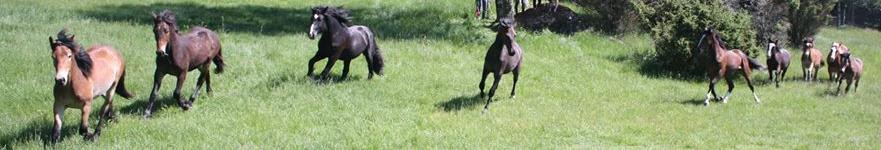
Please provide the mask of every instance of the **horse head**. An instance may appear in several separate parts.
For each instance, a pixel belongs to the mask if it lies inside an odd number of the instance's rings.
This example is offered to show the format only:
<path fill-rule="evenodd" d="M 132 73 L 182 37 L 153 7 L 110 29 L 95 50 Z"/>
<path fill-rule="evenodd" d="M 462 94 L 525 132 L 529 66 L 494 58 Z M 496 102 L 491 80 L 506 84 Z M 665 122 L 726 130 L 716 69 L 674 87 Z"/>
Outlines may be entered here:
<path fill-rule="evenodd" d="M 328 32 L 330 27 L 327 21 L 337 22 L 343 29 L 348 26 L 351 26 L 351 18 L 349 15 L 349 11 L 340 7 L 317 6 L 312 8 L 312 12 L 310 30 L 307 36 L 311 39 L 314 39 L 318 34 Z M 335 23 L 330 25 L 336 25 Z"/>
<path fill-rule="evenodd" d="M 503 19 L 499 21 L 499 25 L 497 31 L 497 38 L 502 38 L 506 40 L 505 46 L 506 45 L 507 46 L 509 53 L 509 55 L 513 55 L 516 53 L 513 49 L 514 41 L 515 43 L 516 33 L 515 28 L 516 26 L 513 20 L 509 19 Z"/>
<path fill-rule="evenodd" d="M 840 59 L 841 63 L 840 71 L 843 72 L 848 68 L 849 68 L 851 64 L 850 59 L 851 61 L 851 53 L 848 52 L 848 53 L 839 54 Z"/>
<path fill-rule="evenodd" d="M 773 40 L 769 38 L 768 40 L 767 38 L 768 45 L 767 52 L 767 56 L 770 57 L 773 55 L 772 51 L 779 51 L 779 44 L 778 46 L 779 40 Z"/>
<path fill-rule="evenodd" d="M 53 64 L 56 70 L 55 79 L 56 83 L 62 85 L 67 85 L 69 78 L 70 71 L 73 66 L 74 60 L 74 56 L 78 49 L 78 47 L 75 42 L 75 36 L 73 35 L 68 36 L 65 29 L 58 33 L 57 39 L 53 39 L 50 35 L 49 39 L 50 49 L 52 52 Z"/>
<path fill-rule="evenodd" d="M 813 48 L 814 46 L 814 39 L 810 37 L 805 38 L 803 41 L 803 45 L 804 43 L 805 48 Z"/>
<path fill-rule="evenodd" d="M 160 14 L 152 13 L 154 24 L 153 28 L 154 36 L 157 45 L 156 54 L 163 57 L 168 55 L 167 51 L 168 44 L 171 40 L 172 36 L 178 34 L 179 31 L 176 20 L 175 15 L 172 11 L 164 10 Z"/>

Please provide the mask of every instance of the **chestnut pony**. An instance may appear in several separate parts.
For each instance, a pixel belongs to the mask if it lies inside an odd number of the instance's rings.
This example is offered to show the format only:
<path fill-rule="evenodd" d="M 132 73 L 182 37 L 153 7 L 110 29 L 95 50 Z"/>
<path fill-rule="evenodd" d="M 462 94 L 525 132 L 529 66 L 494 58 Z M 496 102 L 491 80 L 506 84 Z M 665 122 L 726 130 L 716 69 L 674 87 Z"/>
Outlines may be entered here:
<path fill-rule="evenodd" d="M 53 90 L 55 100 L 53 105 L 54 117 L 54 126 L 51 138 L 53 142 L 58 142 L 62 126 L 62 120 L 63 114 L 66 108 L 78 108 L 82 110 L 81 125 L 78 132 L 87 140 L 94 140 L 101 134 L 101 130 L 108 119 L 112 119 L 115 115 L 112 111 L 113 98 L 114 92 L 127 99 L 133 96 L 125 88 L 125 67 L 123 58 L 119 52 L 110 46 L 102 45 L 94 45 L 85 51 L 76 41 L 74 35 L 68 36 L 66 29 L 59 32 L 56 40 L 49 36 L 49 42 L 53 55 L 52 55 L 54 66 L 56 71 L 55 78 L 55 84 Z M 93 98 L 99 96 L 103 96 L 105 100 L 99 113 L 99 121 L 94 133 L 89 132 L 89 119 Z"/>
<path fill-rule="evenodd" d="M 823 66 L 823 61 L 821 52 L 818 49 L 814 48 L 815 46 L 813 38 L 807 38 L 803 41 L 804 45 L 802 59 L 801 57 L 804 77 L 804 81 L 809 81 L 816 80 L 818 69 Z"/>
<path fill-rule="evenodd" d="M 178 105 L 184 110 L 188 110 L 196 99 L 203 84 L 206 84 L 206 92 L 210 94 L 212 90 L 209 70 L 209 66 L 212 61 L 216 66 L 215 73 L 223 73 L 225 65 L 222 58 L 220 39 L 216 33 L 206 28 L 200 27 L 193 27 L 189 33 L 181 35 L 173 12 L 166 10 L 158 14 L 153 14 L 154 26 L 153 30 L 157 46 L 156 69 L 154 75 L 153 86 L 149 101 L 146 107 L 144 116 L 149 117 L 152 115 L 153 107 L 163 79 L 165 75 L 169 74 L 177 77 L 177 83 L 172 97 L 178 101 Z M 200 74 L 193 93 L 188 102 L 181 97 L 181 91 L 188 72 L 197 69 L 199 70 Z"/>
<path fill-rule="evenodd" d="M 699 50 L 697 57 L 708 61 L 704 64 L 709 74 L 710 79 L 709 88 L 704 104 L 709 106 L 709 102 L 711 95 L 714 99 L 718 99 L 714 86 L 721 78 L 725 78 L 728 85 L 728 93 L 722 98 L 722 102 L 726 103 L 734 87 L 734 83 L 732 78 L 725 76 L 736 71 L 741 71 L 754 97 L 755 103 L 760 103 L 760 100 L 755 91 L 750 78 L 751 69 L 750 65 L 758 64 L 739 49 L 728 49 L 724 47 L 718 33 L 712 28 L 707 27 L 703 32 L 697 46 Z M 701 47 L 704 42 L 706 38 L 706 42 L 711 50 L 706 51 Z"/>
<path fill-rule="evenodd" d="M 836 92 L 839 96 L 841 90 L 840 88 L 842 81 L 847 80 L 847 84 L 846 86 L 845 93 L 849 92 L 851 84 L 854 83 L 854 90 L 856 91 L 860 81 L 861 75 L 863 71 L 863 62 L 861 59 L 851 56 L 851 53 L 845 53 L 840 55 L 841 62 L 842 62 L 841 66 L 842 66 L 840 74 L 839 74 L 837 90 Z"/>
<path fill-rule="evenodd" d="M 839 79 L 839 76 L 843 66 L 842 64 L 845 63 L 838 57 L 841 55 L 850 52 L 849 48 L 841 42 L 834 42 L 831 47 L 828 56 L 827 55 L 828 70 L 830 81 L 835 81 Z"/>
<path fill-rule="evenodd" d="M 486 78 L 491 73 L 493 73 L 494 80 L 487 99 L 483 112 L 486 113 L 494 95 L 503 74 L 512 73 L 513 75 L 513 83 L 511 93 L 511 98 L 515 98 L 515 91 L 520 72 L 521 64 L 523 57 L 523 51 L 515 39 L 516 34 L 512 20 L 505 19 L 500 21 L 496 36 L 495 41 L 487 51 L 485 58 L 484 66 L 482 72 L 481 80 L 479 84 L 480 92 L 480 96 L 483 97 Z"/>

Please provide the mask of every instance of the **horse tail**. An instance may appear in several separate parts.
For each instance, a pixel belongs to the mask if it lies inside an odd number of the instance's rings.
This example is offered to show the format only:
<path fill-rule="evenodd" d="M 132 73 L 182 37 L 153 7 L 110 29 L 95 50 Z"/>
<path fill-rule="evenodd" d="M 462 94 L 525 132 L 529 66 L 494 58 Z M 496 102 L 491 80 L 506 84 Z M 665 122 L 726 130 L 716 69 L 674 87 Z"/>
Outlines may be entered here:
<path fill-rule="evenodd" d="M 127 99 L 131 99 L 133 96 L 125 87 L 125 71 L 123 71 L 122 75 L 118 81 L 115 92 L 121 96 Z"/>
<path fill-rule="evenodd" d="M 374 34 L 371 29 L 370 31 L 369 29 L 364 33 L 367 33 L 368 37 L 368 42 L 369 44 L 367 52 L 372 58 L 372 66 L 370 67 L 374 69 L 371 71 L 379 75 L 383 75 L 384 60 L 381 51 L 376 42 Z"/>
<path fill-rule="evenodd" d="M 222 54 L 221 50 L 218 50 L 218 53 L 212 60 L 216 67 L 215 69 L 215 73 L 218 74 L 223 73 L 224 71 L 225 63 L 224 63 Z"/>

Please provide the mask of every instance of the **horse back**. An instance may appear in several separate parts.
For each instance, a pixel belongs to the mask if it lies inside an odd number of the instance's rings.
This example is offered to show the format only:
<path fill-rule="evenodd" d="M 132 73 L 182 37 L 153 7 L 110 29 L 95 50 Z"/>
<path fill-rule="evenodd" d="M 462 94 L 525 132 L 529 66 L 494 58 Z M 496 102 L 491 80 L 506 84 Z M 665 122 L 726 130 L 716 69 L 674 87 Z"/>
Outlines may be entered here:
<path fill-rule="evenodd" d="M 116 81 L 121 77 L 123 73 L 125 68 L 124 64 L 124 60 L 122 56 L 117 50 L 110 46 L 106 45 L 95 45 L 88 49 L 89 56 L 91 57 L 92 63 L 92 68 L 90 74 L 89 79 L 92 83 L 94 96 L 108 94 L 104 92 L 109 90 Z"/>
<path fill-rule="evenodd" d="M 219 36 L 214 32 L 209 29 L 202 27 L 194 27 L 185 37 L 186 41 L 182 41 L 185 43 L 188 54 L 190 61 L 190 69 L 197 67 L 202 64 L 210 62 L 210 60 L 219 54 L 221 48 Z"/>

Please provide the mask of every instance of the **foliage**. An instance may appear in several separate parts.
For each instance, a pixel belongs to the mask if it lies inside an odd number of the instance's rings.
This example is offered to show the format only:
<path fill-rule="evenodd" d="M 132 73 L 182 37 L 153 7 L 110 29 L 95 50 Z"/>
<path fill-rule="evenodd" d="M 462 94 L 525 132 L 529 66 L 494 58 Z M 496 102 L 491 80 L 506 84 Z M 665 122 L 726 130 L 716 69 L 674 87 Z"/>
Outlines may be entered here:
<path fill-rule="evenodd" d="M 789 10 L 788 18 L 791 24 L 791 28 L 788 32 L 791 44 L 797 44 L 804 38 L 813 36 L 818 33 L 820 28 L 832 19 L 829 14 L 838 1 L 839 0 L 791 0 L 789 4 L 790 9 Z"/>
<path fill-rule="evenodd" d="M 668 0 L 664 1 L 645 1 L 637 6 L 644 23 L 649 30 L 655 43 L 656 61 L 671 71 L 693 74 L 705 72 L 702 67 L 697 67 L 693 60 L 696 45 L 701 31 L 706 27 L 713 27 L 720 32 L 728 48 L 736 48 L 744 50 L 747 54 L 755 56 L 755 52 L 759 50 L 759 46 L 754 38 L 756 33 L 751 24 L 750 16 L 743 12 L 736 12 L 725 8 L 721 2 L 717 1 L 710 1 L 706 2 L 689 0 Z"/>
<path fill-rule="evenodd" d="M 572 0 L 577 5 L 585 9 L 595 11 L 595 13 L 589 14 L 596 18 L 590 23 L 597 24 L 593 26 L 600 27 L 601 30 L 614 33 L 629 33 L 639 31 L 640 24 L 639 15 L 636 8 L 638 0 Z"/>

